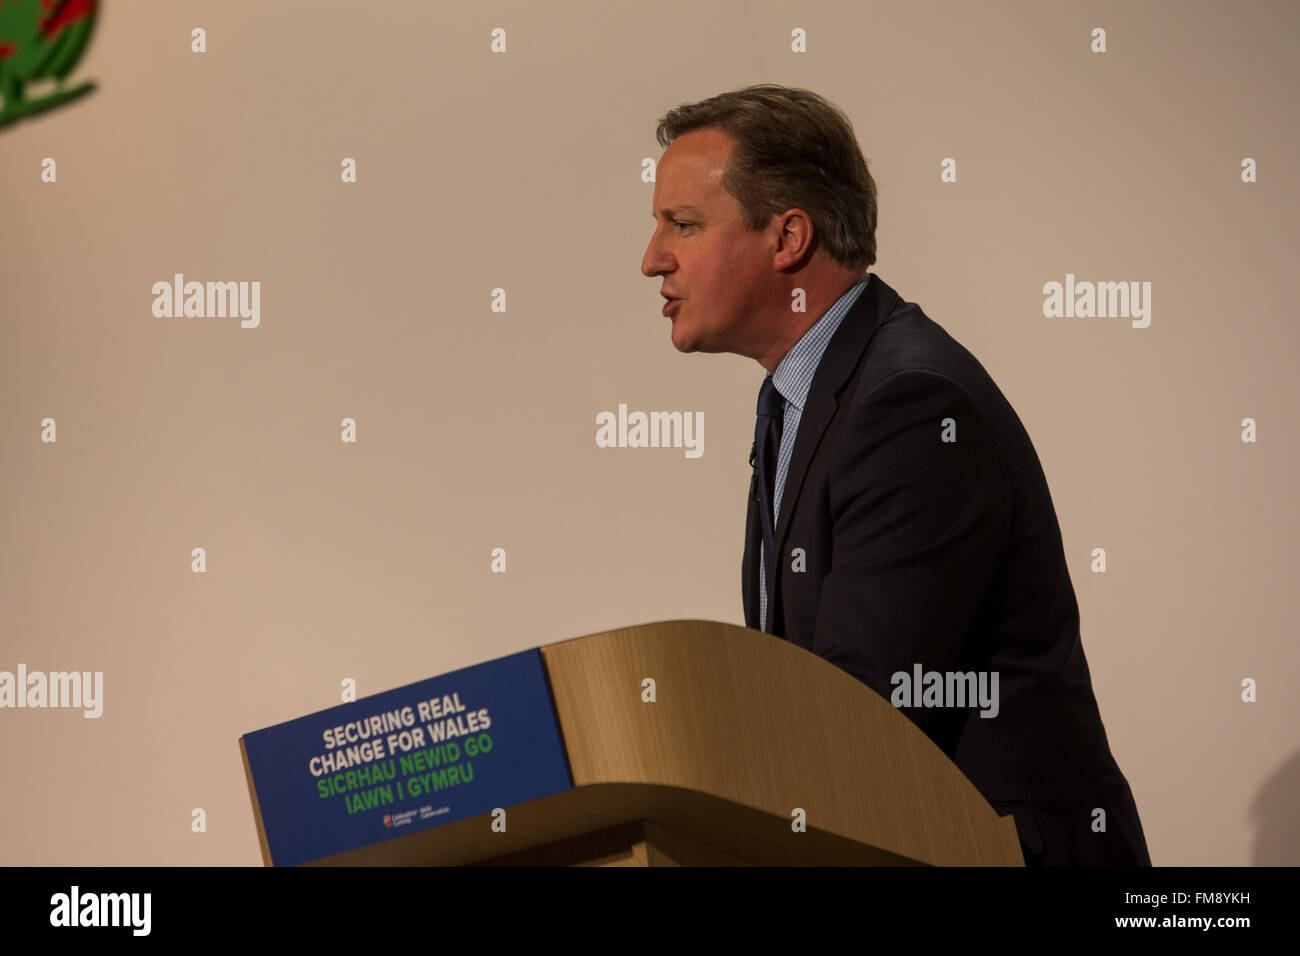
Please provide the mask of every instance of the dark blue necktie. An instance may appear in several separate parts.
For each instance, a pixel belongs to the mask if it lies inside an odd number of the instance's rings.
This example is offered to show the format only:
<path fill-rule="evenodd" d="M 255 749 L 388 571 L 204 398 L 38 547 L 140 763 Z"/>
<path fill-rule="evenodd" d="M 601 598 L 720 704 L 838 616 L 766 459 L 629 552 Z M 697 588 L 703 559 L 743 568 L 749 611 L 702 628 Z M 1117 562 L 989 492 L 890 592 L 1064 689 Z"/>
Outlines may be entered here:
<path fill-rule="evenodd" d="M 760 560 L 760 586 L 770 605 L 770 596 L 766 591 L 766 574 L 762 569 L 766 559 L 775 560 L 774 527 L 774 498 L 777 466 L 784 416 L 784 400 L 773 384 L 772 375 L 765 378 L 759 393 L 755 433 L 755 445 L 757 464 L 759 499 L 763 522 L 763 537 L 765 548 L 765 559 Z M 764 630 L 772 633 L 771 626 L 764 626 Z"/>

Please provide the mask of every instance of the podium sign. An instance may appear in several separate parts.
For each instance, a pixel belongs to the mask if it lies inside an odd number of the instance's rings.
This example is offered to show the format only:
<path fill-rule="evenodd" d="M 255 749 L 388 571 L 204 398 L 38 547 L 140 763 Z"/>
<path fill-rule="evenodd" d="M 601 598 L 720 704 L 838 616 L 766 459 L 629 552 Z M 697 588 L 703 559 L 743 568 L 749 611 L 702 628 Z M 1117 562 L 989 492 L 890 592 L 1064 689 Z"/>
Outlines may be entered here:
<path fill-rule="evenodd" d="M 273 865 L 296 865 L 570 789 L 573 785 L 540 652 L 536 648 L 391 690 L 244 735 L 240 737 L 264 851 Z"/>

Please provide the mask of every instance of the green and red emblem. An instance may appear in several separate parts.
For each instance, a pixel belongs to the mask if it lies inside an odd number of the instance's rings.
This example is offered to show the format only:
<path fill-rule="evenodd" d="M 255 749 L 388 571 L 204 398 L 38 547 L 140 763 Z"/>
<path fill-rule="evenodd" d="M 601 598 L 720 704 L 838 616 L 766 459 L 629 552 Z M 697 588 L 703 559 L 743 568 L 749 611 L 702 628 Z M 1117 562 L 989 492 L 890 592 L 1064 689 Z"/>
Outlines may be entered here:
<path fill-rule="evenodd" d="M 95 89 L 93 80 L 67 90 L 62 83 L 81 57 L 92 33 L 96 16 L 97 0 L 0 0 L 0 100 L 0 127 L 66 103 Z M 26 99 L 24 87 L 32 81 L 54 80 L 58 87 L 46 95 L 33 99 Z"/>

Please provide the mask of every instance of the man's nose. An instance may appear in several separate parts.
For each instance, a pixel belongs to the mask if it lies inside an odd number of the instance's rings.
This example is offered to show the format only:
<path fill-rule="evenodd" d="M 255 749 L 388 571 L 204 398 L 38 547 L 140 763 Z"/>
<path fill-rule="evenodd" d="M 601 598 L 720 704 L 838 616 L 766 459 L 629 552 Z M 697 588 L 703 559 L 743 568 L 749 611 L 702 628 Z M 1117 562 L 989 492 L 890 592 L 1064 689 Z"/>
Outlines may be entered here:
<path fill-rule="evenodd" d="M 656 241 L 652 237 L 643 256 L 641 272 L 648 277 L 653 277 L 669 271 L 664 264 L 665 257 L 656 246 Z"/>

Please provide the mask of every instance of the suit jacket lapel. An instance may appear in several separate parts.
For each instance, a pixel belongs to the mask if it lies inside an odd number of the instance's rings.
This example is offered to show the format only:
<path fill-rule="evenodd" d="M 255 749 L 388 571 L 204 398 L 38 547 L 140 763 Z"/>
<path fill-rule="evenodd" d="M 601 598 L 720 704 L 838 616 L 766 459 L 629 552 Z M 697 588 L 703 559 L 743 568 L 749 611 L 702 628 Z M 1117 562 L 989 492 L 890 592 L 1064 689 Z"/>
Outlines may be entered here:
<path fill-rule="evenodd" d="M 742 596 L 745 619 L 745 626 L 756 630 L 761 629 L 759 596 L 757 588 L 759 573 L 759 556 L 762 537 L 760 510 L 755 500 L 756 494 L 756 475 L 752 475 L 748 497 L 744 551 L 742 561 Z"/>
<path fill-rule="evenodd" d="M 774 536 L 776 555 L 770 556 L 767 569 L 769 601 L 768 613 L 770 621 L 779 621 L 780 596 L 776 588 L 777 568 L 784 558 L 785 544 L 792 515 L 811 461 L 839 405 L 838 395 L 853 372 L 878 327 L 893 310 L 900 297 L 873 273 L 861 293 L 832 336 L 815 372 L 800 420 L 783 491 L 780 513 Z M 755 532 L 760 517 L 751 499 L 747 529 L 745 559 L 754 551 L 752 570 L 744 567 L 745 581 L 755 593 L 758 575 L 757 545 L 761 540 L 761 530 Z M 754 593 L 754 623 L 746 626 L 758 627 L 758 599 Z"/>

